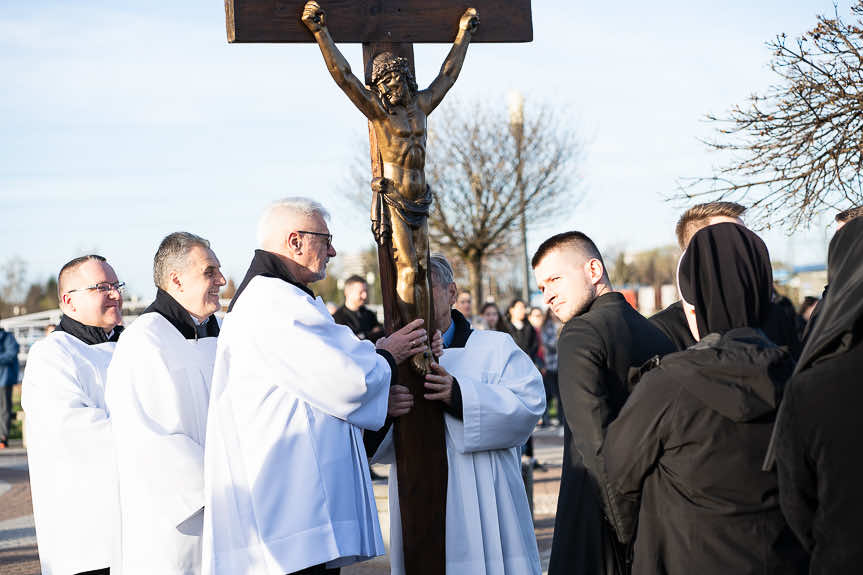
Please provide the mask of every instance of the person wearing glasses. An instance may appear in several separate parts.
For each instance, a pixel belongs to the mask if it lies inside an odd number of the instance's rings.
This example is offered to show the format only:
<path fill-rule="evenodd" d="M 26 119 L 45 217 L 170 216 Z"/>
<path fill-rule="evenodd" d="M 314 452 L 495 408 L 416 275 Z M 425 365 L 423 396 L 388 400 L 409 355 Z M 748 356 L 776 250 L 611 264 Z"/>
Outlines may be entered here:
<path fill-rule="evenodd" d="M 220 309 L 219 290 L 226 282 L 220 270 L 220 263 L 206 239 L 187 232 L 175 232 L 163 238 L 154 258 L 153 275 L 157 290 L 155 301 L 129 327 L 118 344 L 108 374 L 106 402 L 112 417 L 120 492 L 120 527 L 115 542 L 120 569 L 127 574 L 191 575 L 201 573 L 201 533 L 203 522 L 203 461 L 210 383 L 220 326 L 214 313 Z"/>
<path fill-rule="evenodd" d="M 106 375 L 122 326 L 122 284 L 103 256 L 87 255 L 72 260 L 63 266 L 58 277 L 59 306 L 63 314 L 58 326 L 50 335 L 34 344 L 29 351 L 22 388 L 22 406 L 25 414 L 30 482 L 40 562 L 43 573 L 108 574 L 111 561 L 112 537 L 117 509 L 115 462 L 110 420 L 104 397 Z"/>
<path fill-rule="evenodd" d="M 326 277 L 326 264 L 336 253 L 327 224 L 328 214 L 321 204 L 306 198 L 288 198 L 269 205 L 259 222 L 258 248 L 225 316 L 217 352 L 210 403 L 205 480 L 204 571 L 210 575 L 338 573 L 339 567 L 385 553 L 383 545 L 362 432 L 381 429 L 387 418 L 391 383 L 396 382 L 397 366 L 424 348 L 427 337 L 421 318 L 375 343 L 357 338 L 348 326 L 336 324 L 321 297 L 315 297 L 309 285 Z M 442 352 L 440 337 L 436 348 Z"/>

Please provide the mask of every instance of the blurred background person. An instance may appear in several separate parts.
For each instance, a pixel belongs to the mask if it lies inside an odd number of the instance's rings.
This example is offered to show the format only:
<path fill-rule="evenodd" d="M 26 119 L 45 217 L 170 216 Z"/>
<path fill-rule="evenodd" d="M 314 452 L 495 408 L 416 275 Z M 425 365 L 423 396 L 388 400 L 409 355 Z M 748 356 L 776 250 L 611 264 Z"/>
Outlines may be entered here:
<path fill-rule="evenodd" d="M 820 300 L 818 297 L 810 296 L 806 296 L 800 306 L 796 319 L 797 326 L 800 339 L 803 340 L 803 335 L 806 330 L 806 327 L 810 320 L 814 310 Z"/>
<path fill-rule="evenodd" d="M 384 329 L 374 312 L 365 306 L 368 299 L 368 285 L 365 279 L 357 275 L 352 275 L 345 282 L 344 287 L 345 303 L 332 314 L 334 319 L 337 324 L 348 326 L 359 339 L 366 339 L 374 343 L 384 334 Z"/>
<path fill-rule="evenodd" d="M 527 308 L 523 300 L 519 299 L 514 299 L 508 309 L 508 315 L 506 328 L 518 346 L 535 362 L 539 347 L 536 332 L 533 327 L 527 320 Z"/>
<path fill-rule="evenodd" d="M 544 312 L 539 308 L 533 307 L 527 317 L 537 333 L 539 347 L 537 365 L 542 374 L 546 393 L 546 410 L 540 422 L 540 427 L 548 427 L 553 423 L 550 414 L 552 399 L 556 401 L 556 409 L 559 425 L 564 425 L 565 420 L 560 402 L 557 378 L 558 374 L 557 346 L 560 328 L 563 326 L 552 312 L 550 308 Z"/>
<path fill-rule="evenodd" d="M 0 449 L 7 447 L 12 415 L 12 394 L 13 386 L 17 384 L 19 369 L 19 362 L 18 358 L 19 346 L 13 334 L 0 328 Z"/>
<path fill-rule="evenodd" d="M 493 302 L 487 302 L 482 306 L 480 314 L 482 318 L 484 326 L 484 329 L 507 332 L 507 330 L 498 306 Z"/>

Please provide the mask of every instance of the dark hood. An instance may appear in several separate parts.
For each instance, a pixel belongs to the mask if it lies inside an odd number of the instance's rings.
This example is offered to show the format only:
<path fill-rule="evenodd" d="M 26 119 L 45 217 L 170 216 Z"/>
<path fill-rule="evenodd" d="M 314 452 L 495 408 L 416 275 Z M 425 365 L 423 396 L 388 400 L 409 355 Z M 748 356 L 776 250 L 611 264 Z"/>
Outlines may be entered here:
<path fill-rule="evenodd" d="M 763 241 L 754 233 L 741 225 L 726 222 L 704 227 L 693 236 L 680 260 L 678 270 L 678 285 L 683 300 L 694 306 L 699 334 L 723 333 L 735 328 L 748 327 L 761 327 L 767 318 L 772 299 L 772 269 L 768 251 Z"/>
<path fill-rule="evenodd" d="M 720 335 L 712 333 L 690 349 L 667 356 L 661 360 L 661 365 L 666 372 L 679 379 L 685 389 L 715 411 L 735 422 L 753 421 L 776 410 L 785 383 L 793 371 L 794 363 L 788 349 L 775 346 L 760 330 L 749 328 L 737 328 Z"/>
<path fill-rule="evenodd" d="M 825 289 L 824 298 L 820 304 L 817 319 L 811 319 L 812 329 L 808 336 L 797 367 L 797 372 L 804 371 L 820 362 L 847 352 L 862 337 L 863 317 L 863 256 L 863 218 L 856 218 L 845 224 L 832 238 L 828 252 L 828 278 L 829 290 Z"/>

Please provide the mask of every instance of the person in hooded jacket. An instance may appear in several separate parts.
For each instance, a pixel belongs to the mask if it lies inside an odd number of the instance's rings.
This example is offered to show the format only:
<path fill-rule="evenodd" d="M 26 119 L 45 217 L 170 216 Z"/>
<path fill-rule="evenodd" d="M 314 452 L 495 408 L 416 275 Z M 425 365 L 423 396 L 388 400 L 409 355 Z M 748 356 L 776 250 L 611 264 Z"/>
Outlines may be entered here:
<path fill-rule="evenodd" d="M 863 273 L 863 218 L 856 218 L 837 231 L 830 244 L 828 258 L 828 277 L 830 290 L 785 393 L 776 425 L 776 453 L 781 507 L 790 525 L 811 555 L 811 573 L 837 575 L 860 573 L 863 568 L 863 547 L 859 539 L 860 518 L 863 513 L 863 492 L 858 488 L 863 482 L 863 465 L 856 455 L 860 453 L 859 440 L 863 433 L 863 421 L 858 412 L 863 399 Z"/>
<path fill-rule="evenodd" d="M 634 543 L 633 573 L 637 575 L 801 574 L 807 571 L 806 554 L 791 533 L 779 507 L 776 473 L 761 471 L 781 390 L 794 368 L 789 350 L 775 346 L 759 328 L 770 312 L 772 273 L 767 247 L 756 234 L 736 223 L 719 223 L 700 230 L 692 239 L 679 264 L 678 285 L 693 335 L 700 342 L 692 348 L 650 362 L 641 369 L 637 384 L 616 420 L 610 425 L 603 449 L 607 470 L 606 488 L 611 519 L 621 543 Z"/>

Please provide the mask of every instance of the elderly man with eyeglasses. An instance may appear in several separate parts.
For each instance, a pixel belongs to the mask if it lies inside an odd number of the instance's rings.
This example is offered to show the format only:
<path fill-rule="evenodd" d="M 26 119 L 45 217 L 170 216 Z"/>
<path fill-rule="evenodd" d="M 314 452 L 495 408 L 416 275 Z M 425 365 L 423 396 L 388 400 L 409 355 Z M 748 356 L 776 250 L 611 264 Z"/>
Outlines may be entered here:
<path fill-rule="evenodd" d="M 115 439 L 120 499 L 120 529 L 115 540 L 118 569 L 126 575 L 195 575 L 201 571 L 203 513 L 203 463 L 210 385 L 220 327 L 214 313 L 220 309 L 219 292 L 226 282 L 220 270 L 220 262 L 205 238 L 186 232 L 174 232 L 163 239 L 154 256 L 153 276 L 157 291 L 156 299 L 126 331 L 118 345 L 108 372 L 106 401 L 113 420 L 112 432 Z"/>
<path fill-rule="evenodd" d="M 58 277 L 58 294 L 63 315 L 57 329 L 30 349 L 23 383 L 22 404 L 26 417 L 29 471 L 39 553 L 42 573 L 99 574 L 109 573 L 112 539 L 117 508 L 117 489 L 111 425 L 104 398 L 106 375 L 122 325 L 122 284 L 103 256 L 87 255 L 72 260 L 62 267 Z"/>
<path fill-rule="evenodd" d="M 258 248 L 228 310 L 218 344 L 208 425 L 205 479 L 204 574 L 217 575 L 337 573 L 341 566 L 385 553 L 361 431 L 381 429 L 387 417 L 391 384 L 396 378 L 398 365 L 423 349 L 427 336 L 420 319 L 373 343 L 358 339 L 348 327 L 336 324 L 321 298 L 315 296 L 309 284 L 325 278 L 327 261 L 336 255 L 323 206 L 309 198 L 287 198 L 269 205 L 259 223 Z M 443 349 L 439 336 L 433 348 Z"/>

